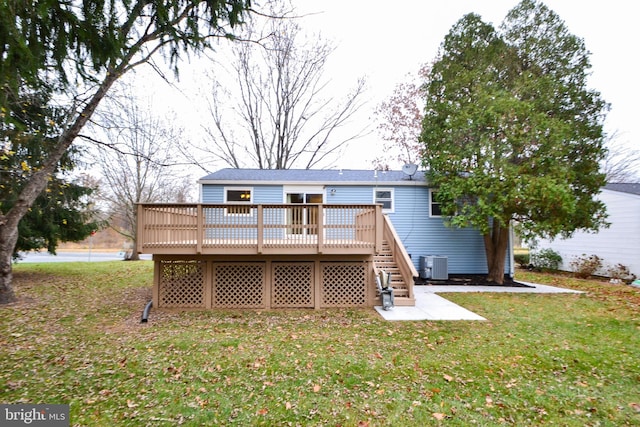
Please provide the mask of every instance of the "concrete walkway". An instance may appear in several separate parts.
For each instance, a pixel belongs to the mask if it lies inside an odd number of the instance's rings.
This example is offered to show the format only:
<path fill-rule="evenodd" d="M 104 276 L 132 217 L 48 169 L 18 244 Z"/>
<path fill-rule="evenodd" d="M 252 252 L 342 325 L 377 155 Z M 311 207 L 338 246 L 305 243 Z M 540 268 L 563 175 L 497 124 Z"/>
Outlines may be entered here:
<path fill-rule="evenodd" d="M 380 306 L 375 307 L 376 311 L 386 320 L 393 321 L 448 320 L 486 320 L 486 319 L 436 294 L 439 293 L 472 292 L 531 293 L 582 293 L 584 292 L 545 285 L 520 282 L 531 287 L 482 286 L 462 286 L 448 285 L 440 286 L 424 285 L 414 286 L 414 291 L 416 302 L 415 307 L 395 307 L 386 311 Z"/>

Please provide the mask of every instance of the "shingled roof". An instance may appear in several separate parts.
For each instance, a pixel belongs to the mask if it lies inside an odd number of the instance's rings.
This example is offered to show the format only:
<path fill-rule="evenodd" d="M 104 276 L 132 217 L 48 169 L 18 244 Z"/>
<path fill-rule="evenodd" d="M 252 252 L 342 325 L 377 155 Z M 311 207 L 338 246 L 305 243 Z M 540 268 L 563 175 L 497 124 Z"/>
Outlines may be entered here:
<path fill-rule="evenodd" d="M 209 183 L 278 184 L 330 184 L 334 185 L 345 184 L 356 184 L 363 185 L 387 183 L 403 184 L 419 182 L 425 184 L 425 177 L 423 172 L 418 172 L 411 177 L 400 171 L 384 171 L 335 169 L 319 170 L 307 169 L 288 169 L 280 170 L 258 169 L 238 169 L 228 168 L 209 174 L 198 181 L 205 184 Z"/>
<path fill-rule="evenodd" d="M 626 193 L 637 195 L 640 195 L 640 183 L 608 183 L 604 188 L 609 190 Z"/>

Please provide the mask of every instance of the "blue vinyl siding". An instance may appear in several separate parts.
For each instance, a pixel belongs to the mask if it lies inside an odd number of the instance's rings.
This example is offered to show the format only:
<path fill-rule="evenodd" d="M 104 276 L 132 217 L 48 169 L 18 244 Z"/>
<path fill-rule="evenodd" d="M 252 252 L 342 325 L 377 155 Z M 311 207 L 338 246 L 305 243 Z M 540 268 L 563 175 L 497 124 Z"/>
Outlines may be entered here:
<path fill-rule="evenodd" d="M 326 204 L 369 204 L 374 203 L 373 198 L 373 189 L 369 186 L 326 186 Z M 335 192 L 331 191 L 335 188 Z"/>
<path fill-rule="evenodd" d="M 484 243 L 482 237 L 478 231 L 472 228 L 466 228 L 460 229 L 447 227 L 444 223 L 443 218 L 429 217 L 429 209 L 428 188 L 421 186 L 417 187 L 395 187 L 395 198 L 396 208 L 394 213 L 388 215 L 407 251 L 411 255 L 414 265 L 418 269 L 420 256 L 427 255 L 438 255 L 447 256 L 449 272 L 453 274 L 483 274 L 487 272 L 486 259 L 484 251 Z"/>
<path fill-rule="evenodd" d="M 419 257 L 423 255 L 442 255 L 448 257 L 449 272 L 453 274 L 485 274 L 487 270 L 483 239 L 479 232 L 472 228 L 459 229 L 446 227 L 441 217 L 430 218 L 429 213 L 428 187 L 418 184 L 414 186 L 394 186 L 394 212 L 388 215 L 411 258 L 417 270 L 419 266 Z M 327 186 L 327 198 L 326 203 L 332 204 L 355 203 L 374 203 L 374 187 L 368 186 Z M 381 185 L 380 189 L 393 187 L 388 185 Z M 335 193 L 330 191 L 335 188 Z"/>
<path fill-rule="evenodd" d="M 201 203 L 224 203 L 224 186 L 208 185 L 203 185 L 201 192 Z"/>
<path fill-rule="evenodd" d="M 443 218 L 429 216 L 429 192 L 427 187 L 417 182 L 415 186 L 406 186 L 380 185 L 379 188 L 394 188 L 394 212 L 388 215 L 414 264 L 418 270 L 420 255 L 440 255 L 448 257 L 448 266 L 450 274 L 487 274 L 486 259 L 483 238 L 475 228 L 452 228 L 445 226 Z M 330 185 L 325 186 L 325 204 L 367 204 L 374 203 L 374 187 L 369 185 Z M 244 185 L 239 182 L 238 187 L 253 189 L 253 203 L 283 203 L 283 185 Z M 202 190 L 202 203 L 224 203 L 224 189 L 233 186 L 225 185 L 204 184 Z M 511 268 L 509 255 L 504 271 L 509 272 Z"/>
<path fill-rule="evenodd" d="M 283 186 L 254 186 L 254 203 L 283 203 Z"/>

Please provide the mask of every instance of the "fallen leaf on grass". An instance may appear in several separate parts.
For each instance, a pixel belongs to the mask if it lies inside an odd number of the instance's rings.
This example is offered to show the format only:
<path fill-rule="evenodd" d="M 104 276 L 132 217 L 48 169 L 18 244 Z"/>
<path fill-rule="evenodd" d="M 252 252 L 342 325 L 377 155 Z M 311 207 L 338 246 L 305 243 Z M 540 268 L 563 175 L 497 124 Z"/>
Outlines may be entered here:
<path fill-rule="evenodd" d="M 449 382 L 453 381 L 453 377 L 449 375 L 445 374 L 444 373 L 443 378 L 448 382 Z"/>
<path fill-rule="evenodd" d="M 485 399 L 486 403 L 486 407 L 492 407 L 493 405 L 493 400 L 490 396 L 486 396 Z"/>
<path fill-rule="evenodd" d="M 636 403 L 631 403 L 629 404 L 630 408 L 631 408 L 637 412 L 640 412 L 640 404 Z"/>
<path fill-rule="evenodd" d="M 321 387 L 319 384 L 315 384 L 313 387 L 313 392 L 317 393 L 318 392 L 320 391 Z"/>
<path fill-rule="evenodd" d="M 432 413 L 432 415 L 435 419 L 440 420 L 442 420 L 446 418 L 446 415 L 442 413 Z"/>
<path fill-rule="evenodd" d="M 209 403 L 209 399 L 203 399 L 198 396 L 196 396 L 196 401 L 201 408 L 205 408 Z"/>

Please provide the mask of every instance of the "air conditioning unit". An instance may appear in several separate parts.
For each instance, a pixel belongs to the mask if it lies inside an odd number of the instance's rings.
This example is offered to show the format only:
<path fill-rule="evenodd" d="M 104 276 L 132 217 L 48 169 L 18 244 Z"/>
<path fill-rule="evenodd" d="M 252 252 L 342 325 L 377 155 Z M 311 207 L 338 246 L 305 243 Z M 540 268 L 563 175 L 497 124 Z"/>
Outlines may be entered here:
<path fill-rule="evenodd" d="M 419 276 L 424 279 L 441 280 L 448 280 L 448 259 L 446 256 L 438 255 L 428 255 L 424 256 L 420 256 L 419 263 Z"/>

